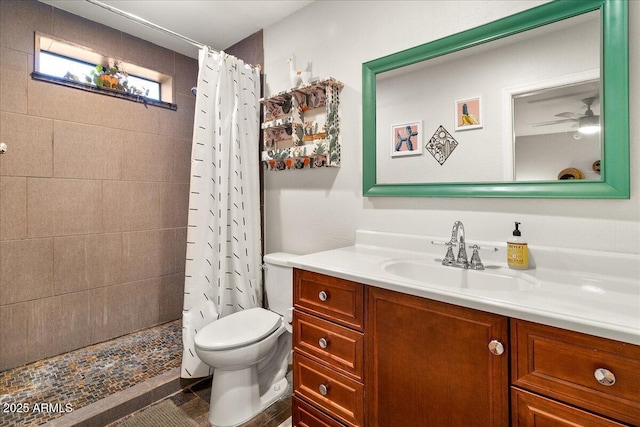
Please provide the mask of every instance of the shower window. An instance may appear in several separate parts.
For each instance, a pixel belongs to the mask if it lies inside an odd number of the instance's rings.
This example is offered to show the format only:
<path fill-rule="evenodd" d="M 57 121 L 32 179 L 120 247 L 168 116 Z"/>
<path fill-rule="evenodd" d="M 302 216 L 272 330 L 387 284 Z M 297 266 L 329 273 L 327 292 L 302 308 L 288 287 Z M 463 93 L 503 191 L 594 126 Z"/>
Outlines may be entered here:
<path fill-rule="evenodd" d="M 173 109 L 177 108 L 173 102 L 173 82 L 171 76 L 127 62 L 102 55 L 90 49 L 46 35 L 36 33 L 36 56 L 32 78 L 63 85 L 119 97 L 152 105 Z"/>

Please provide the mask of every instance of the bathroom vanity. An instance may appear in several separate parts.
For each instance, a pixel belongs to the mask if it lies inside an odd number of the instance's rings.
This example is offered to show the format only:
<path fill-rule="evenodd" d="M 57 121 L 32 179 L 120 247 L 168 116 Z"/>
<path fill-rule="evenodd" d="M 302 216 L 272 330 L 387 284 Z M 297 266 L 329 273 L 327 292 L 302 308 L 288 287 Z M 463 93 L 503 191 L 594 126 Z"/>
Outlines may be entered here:
<path fill-rule="evenodd" d="M 439 265 L 431 238 L 359 231 L 355 246 L 303 256 L 294 260 L 294 426 L 467 426 L 472 421 L 474 426 L 544 426 L 549 425 L 640 426 L 640 282 L 637 256 L 602 254 L 531 248 L 538 267 L 525 273 L 504 270 L 499 260 L 505 248 L 485 258 L 486 271 L 461 270 Z M 569 270 L 584 263 L 592 265 L 581 271 Z"/>

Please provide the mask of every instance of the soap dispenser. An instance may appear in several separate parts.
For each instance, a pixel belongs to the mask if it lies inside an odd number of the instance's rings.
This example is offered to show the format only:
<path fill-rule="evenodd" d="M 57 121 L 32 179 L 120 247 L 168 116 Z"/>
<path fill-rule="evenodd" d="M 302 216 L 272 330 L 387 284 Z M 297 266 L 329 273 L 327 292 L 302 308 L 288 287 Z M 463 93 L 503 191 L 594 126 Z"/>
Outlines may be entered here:
<path fill-rule="evenodd" d="M 523 238 L 519 229 L 520 222 L 515 222 L 515 228 L 510 239 L 507 242 L 507 261 L 509 268 L 516 269 L 522 269 L 520 270 L 528 269 L 529 265 L 528 258 L 528 246 L 525 238 Z"/>

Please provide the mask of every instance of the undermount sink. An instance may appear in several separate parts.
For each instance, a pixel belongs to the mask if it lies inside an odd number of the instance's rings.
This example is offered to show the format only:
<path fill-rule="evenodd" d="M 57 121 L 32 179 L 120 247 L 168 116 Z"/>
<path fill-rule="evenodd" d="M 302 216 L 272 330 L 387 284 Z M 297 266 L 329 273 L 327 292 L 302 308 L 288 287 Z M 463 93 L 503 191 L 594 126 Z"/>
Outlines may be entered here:
<path fill-rule="evenodd" d="M 540 282 L 534 278 L 502 267 L 488 268 L 481 271 L 444 266 L 435 260 L 430 262 L 424 261 L 402 259 L 387 262 L 381 266 L 388 273 L 428 285 L 434 285 L 448 287 L 455 289 L 468 289 L 488 291 L 520 291 L 533 289 L 541 286 Z"/>

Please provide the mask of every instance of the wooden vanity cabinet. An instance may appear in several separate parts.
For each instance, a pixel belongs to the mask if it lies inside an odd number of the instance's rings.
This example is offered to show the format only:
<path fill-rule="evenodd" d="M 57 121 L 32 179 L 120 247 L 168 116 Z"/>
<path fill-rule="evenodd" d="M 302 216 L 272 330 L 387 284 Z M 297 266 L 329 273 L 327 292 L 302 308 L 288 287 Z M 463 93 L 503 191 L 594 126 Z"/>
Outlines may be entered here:
<path fill-rule="evenodd" d="M 292 406 L 293 426 L 306 427 L 342 426 L 360 427 L 365 425 L 363 372 L 364 362 L 364 286 L 358 283 L 297 269 L 294 272 L 293 364 L 294 396 Z"/>
<path fill-rule="evenodd" d="M 623 425 L 640 426 L 640 346 L 529 322 L 513 319 L 511 323 L 512 385 L 512 422 L 514 427 L 527 427 L 552 425 L 565 426 L 614 426 Z"/>
<path fill-rule="evenodd" d="M 640 346 L 597 337 L 444 303 L 296 269 L 294 273 L 294 320 L 293 324 L 294 374 L 293 423 L 299 427 L 404 427 L 409 426 L 424 427 L 595 427 L 640 426 Z"/>
<path fill-rule="evenodd" d="M 403 426 L 476 427 L 505 427 L 509 426 L 508 365 L 507 343 L 508 339 L 508 318 L 496 315 L 373 287 L 367 287 L 366 320 L 366 361 L 365 374 L 367 425 L 383 427 Z M 487 346 L 492 340 L 504 344 L 504 354 L 493 355 Z"/>

